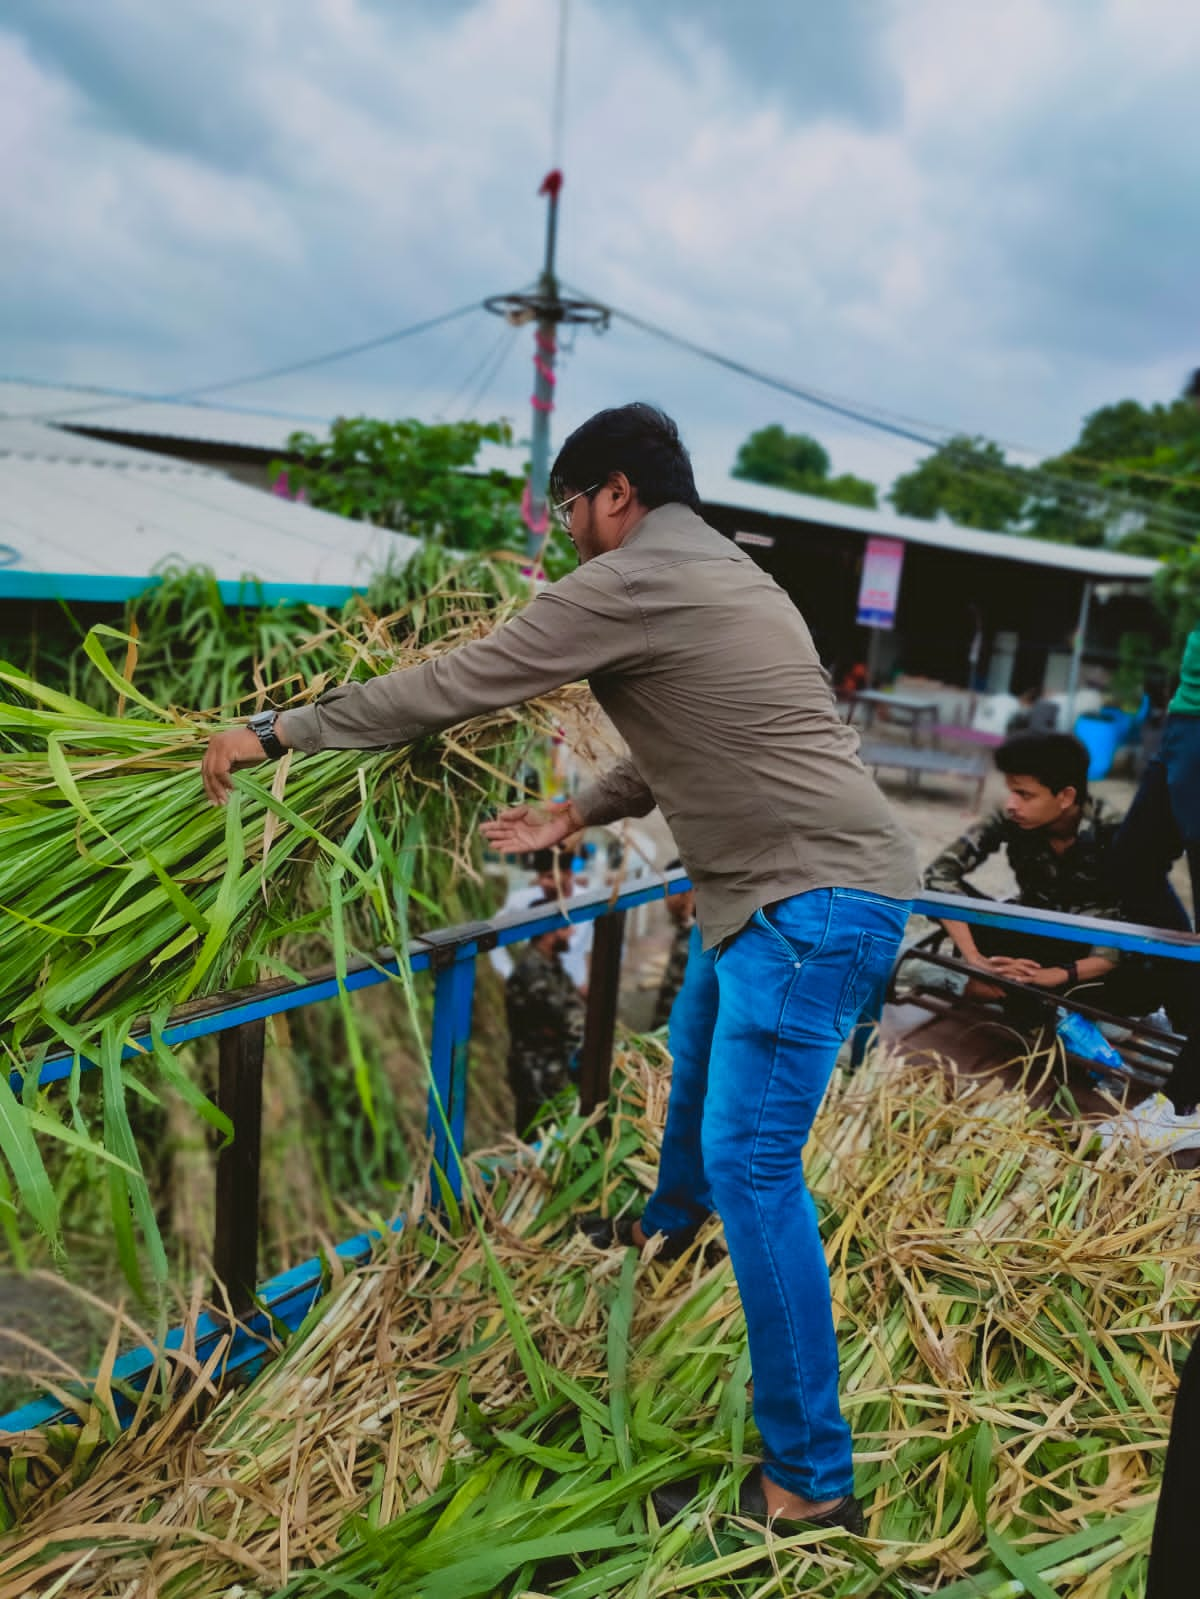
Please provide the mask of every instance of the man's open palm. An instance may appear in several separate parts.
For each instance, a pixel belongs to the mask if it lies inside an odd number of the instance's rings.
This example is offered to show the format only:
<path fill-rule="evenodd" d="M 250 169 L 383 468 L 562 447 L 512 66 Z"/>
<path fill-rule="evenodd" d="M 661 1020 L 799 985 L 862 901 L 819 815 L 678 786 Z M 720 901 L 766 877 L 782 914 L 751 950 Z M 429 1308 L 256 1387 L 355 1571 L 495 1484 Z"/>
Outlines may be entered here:
<path fill-rule="evenodd" d="M 502 811 L 495 818 L 480 825 L 480 830 L 491 847 L 503 854 L 527 853 L 554 847 L 581 825 L 574 815 L 574 807 L 569 802 L 550 811 L 524 805 Z"/>

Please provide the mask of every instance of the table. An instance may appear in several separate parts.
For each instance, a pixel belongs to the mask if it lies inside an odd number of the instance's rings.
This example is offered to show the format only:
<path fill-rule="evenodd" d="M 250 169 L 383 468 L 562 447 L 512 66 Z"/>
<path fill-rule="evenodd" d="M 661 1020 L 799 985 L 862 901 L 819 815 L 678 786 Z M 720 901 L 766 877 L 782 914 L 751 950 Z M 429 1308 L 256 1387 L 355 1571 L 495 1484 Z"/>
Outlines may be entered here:
<path fill-rule="evenodd" d="M 940 703 L 935 699 L 871 690 L 860 690 L 852 696 L 846 718 L 852 722 L 856 708 L 862 704 L 866 709 L 864 731 L 873 725 L 877 708 L 887 707 L 891 718 L 910 727 L 912 745 L 918 745 L 921 723 L 927 720 L 933 743 L 937 745 Z"/>
<path fill-rule="evenodd" d="M 906 774 L 910 789 L 916 789 L 922 772 L 937 776 L 962 777 L 975 785 L 974 808 L 980 810 L 983 791 L 989 772 L 989 762 L 981 755 L 958 755 L 943 750 L 876 742 L 863 742 L 858 753 L 862 764 L 876 772 L 881 766 L 902 771 Z"/>

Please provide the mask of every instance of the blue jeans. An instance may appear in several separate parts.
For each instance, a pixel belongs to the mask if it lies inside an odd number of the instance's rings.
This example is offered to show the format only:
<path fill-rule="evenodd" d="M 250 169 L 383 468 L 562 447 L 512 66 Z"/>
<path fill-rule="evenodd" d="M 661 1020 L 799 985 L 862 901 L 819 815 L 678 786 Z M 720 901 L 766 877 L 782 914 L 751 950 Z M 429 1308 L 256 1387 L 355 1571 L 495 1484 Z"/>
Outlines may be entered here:
<path fill-rule="evenodd" d="M 712 1195 L 704 1173 L 701 1148 L 701 1130 L 708 1082 L 709 1062 L 719 1002 L 715 950 L 704 951 L 698 927 L 692 927 L 685 976 L 670 1013 L 668 1040 L 673 1066 L 657 1186 L 643 1212 L 642 1223 L 646 1234 L 679 1232 L 698 1227 L 714 1209 Z"/>
<path fill-rule="evenodd" d="M 851 1438 L 839 1409 L 837 1351 L 828 1273 L 813 1203 L 804 1180 L 802 1152 L 840 1049 L 864 1004 L 878 993 L 894 965 L 910 906 L 865 891 L 834 888 L 809 891 L 758 911 L 744 929 L 723 946 L 716 963 L 720 1004 L 711 1052 L 702 1129 L 703 1167 L 721 1217 L 745 1313 L 754 1382 L 754 1408 L 769 1478 L 791 1491 L 818 1502 L 853 1492 Z"/>
<path fill-rule="evenodd" d="M 1185 931 L 1190 930 L 1187 915 L 1167 880 L 1167 872 L 1182 853 L 1187 857 L 1195 906 L 1200 916 L 1200 716 L 1176 713 L 1168 715 L 1159 751 L 1149 763 L 1123 823 L 1111 847 L 1108 863 L 1126 914 L 1139 923 Z M 1191 964 L 1165 961 L 1169 979 L 1168 1009 L 1173 1023 L 1187 1038 L 1164 1091 L 1181 1111 L 1200 1103 L 1200 975 Z"/>

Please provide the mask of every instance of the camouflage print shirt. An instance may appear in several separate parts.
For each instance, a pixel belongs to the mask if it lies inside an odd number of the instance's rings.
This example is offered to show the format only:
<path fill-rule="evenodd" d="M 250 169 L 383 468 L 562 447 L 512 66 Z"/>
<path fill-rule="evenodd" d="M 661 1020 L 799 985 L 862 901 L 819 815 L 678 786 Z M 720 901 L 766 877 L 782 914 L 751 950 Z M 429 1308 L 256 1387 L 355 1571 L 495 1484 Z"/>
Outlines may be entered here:
<path fill-rule="evenodd" d="M 1106 856 L 1124 817 L 1103 800 L 1092 796 L 1084 804 L 1075 843 L 1060 854 L 1053 849 L 1044 829 L 1023 831 L 998 808 L 972 826 L 936 858 L 923 875 L 926 888 L 936 892 L 961 893 L 964 879 L 985 860 L 1003 847 L 1018 887 L 1018 903 L 1037 908 L 1112 919 L 1119 917 L 1116 897 L 1107 878 Z M 1120 960 L 1117 950 L 1095 947 L 1085 952 L 1114 961 Z"/>
<path fill-rule="evenodd" d="M 567 1084 L 572 1062 L 583 1040 L 584 1006 L 580 992 L 556 955 L 548 957 L 531 943 L 524 948 L 506 982 L 506 1007 L 510 1040 L 508 1074 L 516 1105 L 517 1132 L 525 1134 L 534 1122 L 541 1107 Z"/>
<path fill-rule="evenodd" d="M 651 1028 L 659 1028 L 668 1022 L 674 1001 L 682 985 L 687 964 L 692 927 L 690 922 L 676 926 L 667 962 L 657 995 Z"/>

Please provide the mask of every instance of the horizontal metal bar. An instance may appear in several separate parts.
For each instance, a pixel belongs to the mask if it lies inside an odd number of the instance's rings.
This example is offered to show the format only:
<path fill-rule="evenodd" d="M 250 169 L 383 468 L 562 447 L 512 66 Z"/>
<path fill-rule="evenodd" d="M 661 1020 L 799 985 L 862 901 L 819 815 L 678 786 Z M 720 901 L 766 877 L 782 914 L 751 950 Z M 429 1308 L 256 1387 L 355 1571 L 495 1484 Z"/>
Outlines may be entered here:
<path fill-rule="evenodd" d="M 889 1004 L 893 1001 L 902 968 L 908 963 L 931 965 L 971 979 L 981 979 L 1000 988 L 1007 994 L 1024 995 L 1037 1000 L 1047 1012 L 1063 1009 L 1077 1013 L 1092 1021 L 1118 1025 L 1127 1030 L 1130 1039 L 1173 1060 L 1184 1040 L 1182 1035 L 1147 1025 L 1143 1019 L 1123 1016 L 1077 998 L 1077 990 L 1065 992 L 1037 988 L 1029 984 L 991 972 L 984 973 L 961 958 L 945 955 L 917 944 L 909 947 L 901 954 L 893 973 Z M 1094 985 L 1084 984 L 1084 994 L 1092 994 Z"/>
<path fill-rule="evenodd" d="M 412 971 L 428 970 L 435 960 L 455 963 L 475 959 L 484 943 L 488 948 L 520 942 L 547 932 L 645 904 L 691 887 L 685 872 L 678 871 L 615 894 L 605 888 L 566 898 L 553 906 L 544 904 L 513 912 L 488 923 L 474 923 L 439 931 L 436 940 L 414 939 L 408 948 Z M 337 975 L 323 973 L 301 983 L 285 983 L 264 991 L 234 990 L 200 1007 L 189 1007 L 187 1015 L 165 1026 L 162 1039 L 170 1048 L 256 1020 L 334 998 L 340 990 Z M 392 950 L 383 950 L 372 962 L 364 959 L 349 963 L 345 980 L 347 992 L 388 982 L 399 974 L 399 961 Z M 41 1087 L 70 1077 L 76 1056 L 57 1052 L 44 1059 L 37 1078 Z M 134 1058 L 150 1050 L 151 1036 L 143 1030 L 124 1045 L 123 1058 Z M 10 1087 L 19 1096 L 24 1086 L 21 1072 L 10 1072 Z M 98 1064 L 87 1056 L 80 1060 L 81 1070 L 92 1070 Z"/>
<path fill-rule="evenodd" d="M 940 920 L 950 919 L 1109 947 L 1162 958 L 1200 964 L 1200 937 L 1185 933 L 974 898 L 926 891 L 914 899 L 914 912 Z M 638 906 L 691 888 L 686 872 L 677 871 L 647 884 L 641 884 L 614 895 L 604 887 L 560 902 L 512 912 L 489 923 L 477 923 L 441 931 L 437 941 L 439 959 L 456 961 L 476 959 L 481 943 L 502 947 L 569 925 L 574 925 Z M 193 1012 L 164 1028 L 163 1040 L 172 1047 L 264 1017 L 279 1014 L 336 997 L 340 984 L 336 976 L 323 974 L 301 984 L 287 984 L 248 999 L 245 991 L 233 991 L 199 1013 Z M 382 951 L 375 962 L 355 961 L 346 972 L 345 987 L 349 992 L 383 983 L 398 975 L 398 961 L 391 951 Z M 73 1054 L 48 1055 L 39 1072 L 39 1086 L 68 1078 L 74 1066 Z M 430 968 L 434 948 L 420 938 L 409 945 L 409 959 L 414 972 Z M 125 1044 L 125 1058 L 133 1058 L 150 1048 L 149 1033 L 140 1033 Z M 20 1071 L 9 1074 L 13 1091 L 19 1094 L 24 1084 Z M 84 1057 L 81 1069 L 92 1069 L 96 1063 Z"/>
<path fill-rule="evenodd" d="M 213 1378 L 217 1382 L 244 1371 L 271 1355 L 274 1344 L 272 1323 L 282 1323 L 294 1331 L 325 1292 L 326 1262 L 314 1256 L 261 1285 L 256 1296 L 262 1308 L 242 1318 L 233 1330 L 230 1348 Z M 140 1392 L 153 1378 L 163 1352 L 144 1345 L 119 1357 L 112 1368 L 113 1398 L 122 1426 L 129 1424 L 135 1405 L 120 1389 L 127 1388 Z M 75 1413 L 54 1396 L 44 1396 L 0 1418 L 0 1435 L 19 1433 L 75 1420 Z M 191 1331 L 198 1363 L 203 1365 L 221 1340 L 231 1335 L 231 1325 L 226 1319 L 203 1312 L 191 1329 L 176 1327 L 167 1334 L 163 1348 L 166 1353 L 182 1347 L 186 1332 Z M 335 1255 L 350 1268 L 365 1264 L 380 1233 L 364 1232 L 336 1246 Z M 391 1231 L 400 1231 L 405 1224 L 403 1216 L 391 1224 Z M 84 1407 L 90 1402 L 86 1390 L 77 1394 Z"/>
<path fill-rule="evenodd" d="M 913 901 L 913 912 L 939 920 L 954 920 L 1037 935 L 1057 937 L 1072 942 L 1109 947 L 1157 957 L 1200 964 L 1200 935 L 1081 915 L 1075 915 L 998 901 L 927 891 Z"/>

